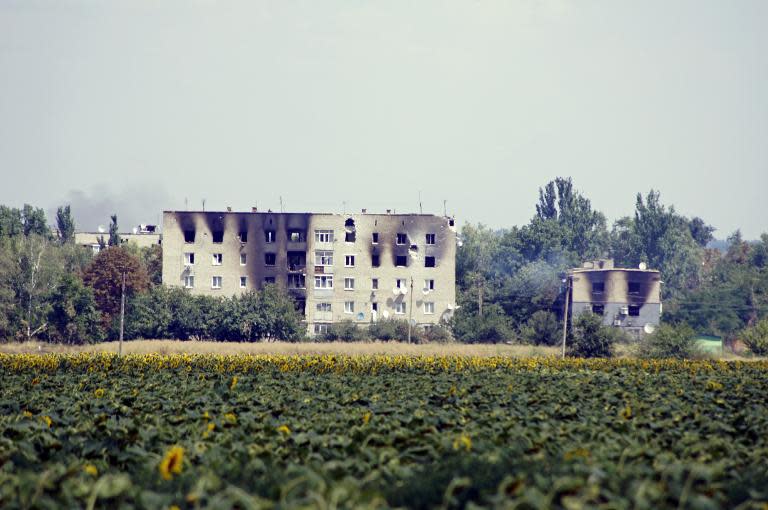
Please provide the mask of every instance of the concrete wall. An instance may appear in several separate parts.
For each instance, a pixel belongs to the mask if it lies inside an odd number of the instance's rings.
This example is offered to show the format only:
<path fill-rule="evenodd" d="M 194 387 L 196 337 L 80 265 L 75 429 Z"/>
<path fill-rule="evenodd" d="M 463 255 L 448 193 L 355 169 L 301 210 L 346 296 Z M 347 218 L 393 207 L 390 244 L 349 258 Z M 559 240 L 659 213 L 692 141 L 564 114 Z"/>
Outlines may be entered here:
<path fill-rule="evenodd" d="M 306 289 L 288 289 L 299 302 L 306 300 L 305 313 L 310 333 L 314 331 L 314 324 L 350 319 L 363 325 L 382 317 L 408 318 L 410 313 L 416 322 L 423 325 L 436 323 L 450 315 L 455 307 L 455 267 L 456 233 L 450 219 L 431 215 L 270 213 L 166 211 L 163 216 L 163 282 L 168 285 L 182 286 L 186 275 L 194 275 L 195 285 L 190 292 L 208 295 L 231 295 L 262 287 L 266 278 L 274 278 L 277 284 L 287 288 L 291 275 L 304 275 Z M 320 250 L 333 252 L 333 266 L 315 265 L 315 253 Z M 333 275 L 333 289 L 315 289 L 315 275 Z M 289 267 L 288 252 L 305 254 L 305 267 Z M 317 243 L 316 230 L 333 230 L 333 242 Z M 408 290 L 405 295 L 393 292 L 398 278 L 406 280 Z M 195 264 L 189 267 L 184 264 L 184 253 L 195 253 Z M 194 243 L 185 243 L 184 230 L 195 230 Z M 318 312 L 316 303 L 331 303 L 331 312 Z M 213 276 L 222 276 L 222 285 L 219 290 L 211 286 Z M 396 267 L 396 256 L 406 256 L 407 267 Z M 275 265 L 266 265 L 264 256 L 269 253 L 275 255 Z M 302 234 L 303 241 L 292 241 L 288 235 L 292 231 Z M 213 265 L 213 253 L 222 253 L 222 265 Z M 345 255 L 354 255 L 354 267 L 345 267 Z M 354 278 L 354 290 L 345 290 L 345 278 Z M 396 314 L 397 302 L 406 302 L 405 314 Z M 426 279 L 434 279 L 434 290 L 424 292 Z M 407 234 L 407 243 L 397 245 L 397 233 Z M 425 257 L 435 257 L 435 267 L 425 267 Z M 426 234 L 434 234 L 435 245 L 426 245 Z M 213 243 L 214 232 L 224 233 L 220 243 Z M 346 231 L 354 231 L 354 242 L 345 241 Z M 379 256 L 380 267 L 371 267 L 374 254 Z M 353 302 L 354 312 L 345 312 L 345 302 Z M 434 303 L 434 313 L 426 313 L 425 303 Z M 266 231 L 274 232 L 274 242 L 267 242 Z M 240 277 L 246 277 L 246 288 L 240 288 Z M 241 243 L 240 232 L 247 232 L 247 241 Z M 240 264 L 240 253 L 246 254 L 246 264 Z M 373 243 L 373 232 L 378 233 L 378 243 Z M 378 289 L 373 289 L 373 278 L 378 279 Z M 372 313 L 373 303 L 377 303 L 378 313 Z M 409 292 L 412 278 L 414 293 Z"/>

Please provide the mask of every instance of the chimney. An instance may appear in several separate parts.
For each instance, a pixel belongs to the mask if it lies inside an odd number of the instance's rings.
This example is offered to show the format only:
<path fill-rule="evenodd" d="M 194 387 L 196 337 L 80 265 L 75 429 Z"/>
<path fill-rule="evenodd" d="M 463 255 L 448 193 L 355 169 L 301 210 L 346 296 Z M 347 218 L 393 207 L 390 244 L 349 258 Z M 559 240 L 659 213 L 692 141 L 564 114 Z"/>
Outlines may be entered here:
<path fill-rule="evenodd" d="M 367 213 L 367 209 L 365 208 L 362 209 L 362 214 L 366 214 Z"/>
<path fill-rule="evenodd" d="M 253 213 L 258 212 L 258 211 L 257 207 L 253 206 L 252 205 L 251 212 Z"/>
<path fill-rule="evenodd" d="M 389 214 L 391 214 L 391 209 L 386 209 L 386 213 Z"/>

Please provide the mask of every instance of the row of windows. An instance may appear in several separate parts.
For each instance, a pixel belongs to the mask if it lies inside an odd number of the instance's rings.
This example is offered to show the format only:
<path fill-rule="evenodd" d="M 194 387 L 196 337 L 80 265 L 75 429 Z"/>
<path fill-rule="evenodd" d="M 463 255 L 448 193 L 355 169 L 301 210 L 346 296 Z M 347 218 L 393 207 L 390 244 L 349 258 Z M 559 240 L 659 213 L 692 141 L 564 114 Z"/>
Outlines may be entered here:
<path fill-rule="evenodd" d="M 288 275 L 287 287 L 295 289 L 302 289 L 306 288 L 306 283 L 305 276 L 301 274 Z M 315 289 L 333 289 L 333 275 L 319 275 L 315 277 Z M 183 280 L 185 288 L 195 288 L 195 275 L 184 275 Z M 355 278 L 351 277 L 344 277 L 344 290 L 355 290 Z M 211 288 L 216 289 L 222 288 L 223 276 L 212 276 Z M 435 279 L 425 279 L 423 289 L 426 293 L 435 289 Z M 395 279 L 395 288 L 407 288 L 407 283 L 406 279 Z M 247 276 L 239 276 L 239 288 L 247 288 Z M 371 281 L 371 290 L 379 290 L 379 279 L 374 277 Z M 275 277 L 264 277 L 264 284 L 275 283 Z"/>
<path fill-rule="evenodd" d="M 632 316 L 636 317 L 640 315 L 640 305 L 628 305 L 625 310 L 623 307 L 620 311 L 620 315 L 625 315 Z M 605 312 L 605 306 L 602 304 L 591 304 L 591 309 L 592 313 L 603 316 Z"/>
<path fill-rule="evenodd" d="M 641 288 L 641 282 L 628 282 L 628 294 L 640 294 Z M 603 293 L 605 290 L 605 282 L 592 282 L 592 293 Z"/>
<path fill-rule="evenodd" d="M 319 250 L 315 252 L 315 266 L 333 266 L 334 251 Z M 195 252 L 184 252 L 184 266 L 190 266 L 195 264 Z M 276 264 L 276 253 L 264 253 L 264 265 L 273 266 Z M 212 253 L 212 265 L 219 266 L 223 264 L 223 253 Z M 345 267 L 355 267 L 356 255 L 345 255 Z M 408 256 L 397 256 L 395 262 L 395 267 L 406 267 Z M 425 267 L 436 267 L 436 259 L 432 255 L 425 257 Z M 380 259 L 379 255 L 372 255 L 372 267 L 380 267 Z M 241 266 L 247 265 L 247 254 L 239 253 L 239 262 Z M 301 257 L 302 261 L 291 264 L 293 266 L 299 266 L 303 267 L 303 257 Z"/>
<path fill-rule="evenodd" d="M 334 242 L 334 230 L 315 230 L 315 243 L 330 243 Z M 287 238 L 289 242 L 306 242 L 306 235 L 305 231 L 296 229 L 289 229 L 287 232 Z M 264 238 L 266 243 L 276 243 L 276 230 L 264 230 Z M 183 232 L 185 243 L 194 243 L 196 235 L 195 230 L 184 230 Z M 223 242 L 224 236 L 224 232 L 220 230 L 212 231 L 212 242 L 218 244 Z M 404 245 L 408 244 L 408 237 L 406 233 L 396 233 L 396 244 L 400 245 Z M 425 236 L 425 243 L 428 245 L 434 245 L 436 241 L 436 235 L 428 232 Z M 248 235 L 247 231 L 242 231 L 238 233 L 238 238 L 241 243 L 248 243 Z M 345 233 L 345 242 L 354 242 L 355 238 L 354 231 Z M 372 244 L 379 244 L 379 232 L 373 232 L 371 238 Z"/>
<path fill-rule="evenodd" d="M 332 303 L 328 302 L 316 303 L 316 311 L 318 314 L 328 316 L 332 311 Z M 355 301 L 344 301 L 344 313 L 350 314 L 355 313 Z M 424 302 L 423 307 L 423 312 L 426 314 L 434 314 L 435 308 L 435 302 Z M 405 302 L 395 302 L 395 314 L 405 314 L 407 310 Z M 371 312 L 378 312 L 378 302 L 371 302 Z"/>
<path fill-rule="evenodd" d="M 315 289 L 333 289 L 334 275 L 315 275 Z M 344 277 L 344 290 L 355 290 L 355 277 Z M 423 290 L 426 291 L 431 291 L 435 289 L 435 279 L 425 279 Z M 406 279 L 395 279 L 395 288 L 407 288 L 408 284 Z M 379 278 L 371 278 L 371 290 L 379 290 Z"/>

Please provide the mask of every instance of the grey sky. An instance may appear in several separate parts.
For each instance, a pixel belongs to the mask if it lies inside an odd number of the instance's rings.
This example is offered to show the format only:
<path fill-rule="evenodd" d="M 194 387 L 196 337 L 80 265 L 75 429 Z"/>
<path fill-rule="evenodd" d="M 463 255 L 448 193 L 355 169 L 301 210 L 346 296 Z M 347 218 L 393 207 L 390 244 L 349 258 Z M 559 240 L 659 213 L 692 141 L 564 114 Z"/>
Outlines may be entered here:
<path fill-rule="evenodd" d="M 128 0 L 124 1 L 0 0 L 0 203 L 19 205 L 27 201 L 47 208 L 70 199 L 82 227 L 92 228 L 114 208 L 126 223 L 155 221 L 163 208 L 199 207 L 203 197 L 207 208 L 278 209 L 281 194 L 287 210 L 331 211 L 394 208 L 401 212 L 417 210 L 421 190 L 425 212 L 442 212 L 442 200 L 459 219 L 499 227 L 526 223 L 533 214 L 538 187 L 557 175 L 572 175 L 578 188 L 611 220 L 633 212 L 635 193 L 655 188 L 683 214 L 703 216 L 724 237 L 738 227 L 751 239 L 768 230 L 768 10 L 767 1 L 564 1 L 313 1 L 299 2 Z"/>

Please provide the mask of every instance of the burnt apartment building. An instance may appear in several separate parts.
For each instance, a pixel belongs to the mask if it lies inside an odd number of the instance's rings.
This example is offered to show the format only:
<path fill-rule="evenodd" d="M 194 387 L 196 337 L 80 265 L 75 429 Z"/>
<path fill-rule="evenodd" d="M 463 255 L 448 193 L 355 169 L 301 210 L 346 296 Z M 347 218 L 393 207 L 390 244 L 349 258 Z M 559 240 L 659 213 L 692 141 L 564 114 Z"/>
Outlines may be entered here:
<path fill-rule="evenodd" d="M 585 312 L 591 312 L 603 317 L 603 324 L 621 328 L 632 337 L 638 338 L 653 331 L 659 323 L 662 310 L 661 295 L 661 277 L 659 271 L 646 269 L 643 263 L 639 268 L 616 268 L 611 259 L 583 263 L 583 267 L 570 270 L 568 276 L 571 281 L 571 309 L 573 317 Z"/>
<path fill-rule="evenodd" d="M 252 212 L 165 211 L 163 215 L 163 284 L 184 287 L 194 294 L 229 296 L 257 289 L 272 282 L 288 290 L 303 313 L 310 334 L 322 334 L 332 323 L 346 319 L 364 325 L 383 318 L 407 319 L 425 328 L 449 317 L 455 309 L 455 267 L 456 233 L 453 218 L 422 214 L 349 214 Z"/>

